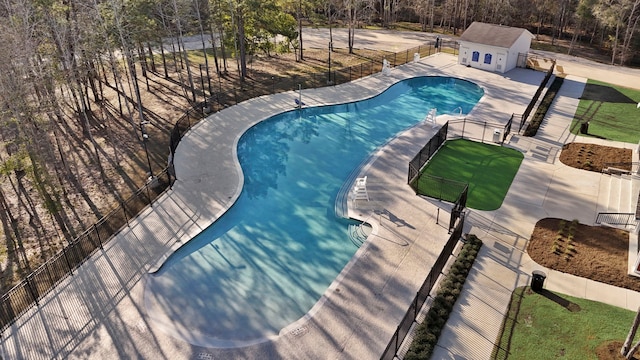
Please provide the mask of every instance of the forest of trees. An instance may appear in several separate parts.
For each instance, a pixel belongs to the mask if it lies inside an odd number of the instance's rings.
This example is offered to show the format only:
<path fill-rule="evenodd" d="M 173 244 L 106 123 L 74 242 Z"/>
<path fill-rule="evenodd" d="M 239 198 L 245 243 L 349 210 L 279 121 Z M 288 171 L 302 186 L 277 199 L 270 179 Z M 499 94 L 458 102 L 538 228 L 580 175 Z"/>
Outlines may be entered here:
<path fill-rule="evenodd" d="M 358 28 L 369 26 L 388 28 L 407 23 L 417 24 L 416 28 L 425 31 L 459 35 L 473 20 L 528 28 L 532 33 L 570 42 L 569 52 L 577 42 L 608 52 L 612 64 L 623 65 L 631 61 L 638 51 L 637 27 L 640 16 L 640 0 L 235 0 L 5 0 L 0 5 L 0 37 L 4 54 L 0 60 L 0 218 L 3 240 L 0 246 L 0 284 L 9 285 L 12 279 L 34 269 L 34 258 L 46 259 L 103 215 L 117 199 L 118 184 L 124 181 L 133 165 L 127 165 L 143 143 L 141 123 L 154 120 L 146 109 L 141 87 L 152 92 L 147 75 L 151 72 L 180 84 L 182 95 L 190 104 L 196 102 L 192 59 L 184 48 L 183 37 L 196 34 L 213 61 L 204 56 L 206 71 L 221 74 L 233 72 L 242 80 L 247 76 L 247 57 L 257 53 L 269 55 L 278 51 L 294 51 L 299 61 L 304 61 L 304 26 L 344 27 L 349 29 L 348 51 L 358 47 L 354 35 Z M 275 44 L 276 33 L 284 37 L 284 43 Z"/>

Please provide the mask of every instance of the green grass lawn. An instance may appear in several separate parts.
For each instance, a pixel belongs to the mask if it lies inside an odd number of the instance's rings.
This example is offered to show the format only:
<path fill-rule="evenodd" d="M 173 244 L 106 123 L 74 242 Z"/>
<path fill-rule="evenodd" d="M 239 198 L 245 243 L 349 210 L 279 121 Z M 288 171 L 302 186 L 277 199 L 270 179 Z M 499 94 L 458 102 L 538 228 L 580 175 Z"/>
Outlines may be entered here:
<path fill-rule="evenodd" d="M 581 98 L 571 128 L 572 133 L 577 134 L 579 130 L 578 121 L 589 121 L 588 136 L 598 137 L 610 140 L 634 143 L 640 142 L 640 110 L 636 107 L 640 100 L 640 90 L 630 89 L 589 79 Z"/>
<path fill-rule="evenodd" d="M 543 295 L 530 291 L 528 287 L 515 289 L 512 300 L 498 345 L 503 350 L 495 349 L 493 359 L 505 359 L 507 347 L 509 351 L 508 360 L 527 359 L 596 359 L 595 349 L 602 344 L 614 340 L 624 342 L 635 316 L 634 312 L 613 306 L 556 293 L 551 293 L 559 301 L 555 301 Z M 559 303 L 567 301 L 579 305 L 579 311 L 571 311 Z"/>
<path fill-rule="evenodd" d="M 443 146 L 430 161 L 422 172 L 434 176 L 469 183 L 469 191 L 467 207 L 480 210 L 494 210 L 499 208 L 518 170 L 523 158 L 523 154 L 516 150 L 504 147 L 459 139 L 445 142 Z M 418 185 L 419 192 L 428 196 L 433 196 L 433 191 L 439 191 L 427 181 L 421 181 Z"/>

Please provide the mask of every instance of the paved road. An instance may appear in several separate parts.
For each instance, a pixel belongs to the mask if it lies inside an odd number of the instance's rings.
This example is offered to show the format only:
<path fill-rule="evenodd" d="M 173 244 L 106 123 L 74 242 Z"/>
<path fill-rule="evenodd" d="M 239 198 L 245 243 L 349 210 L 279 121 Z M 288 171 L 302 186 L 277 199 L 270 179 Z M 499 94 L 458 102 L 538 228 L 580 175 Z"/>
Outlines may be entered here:
<path fill-rule="evenodd" d="M 354 47 L 364 49 L 374 49 L 392 51 L 398 51 L 421 45 L 433 40 L 438 36 L 445 38 L 449 38 L 438 34 L 407 31 L 381 30 L 374 30 L 356 29 L 355 34 Z M 304 48 L 327 48 L 329 43 L 329 29 L 325 28 L 305 28 L 303 31 L 303 44 Z M 333 35 L 333 44 L 335 48 L 348 48 L 348 30 L 344 28 L 332 29 Z M 197 50 L 202 48 L 202 41 L 199 35 L 183 37 L 186 50 Z M 165 40 L 165 51 L 171 51 L 170 40 Z M 205 35 L 205 43 L 208 48 L 210 45 L 210 37 Z M 284 39 L 279 37 L 278 42 Z"/>
<path fill-rule="evenodd" d="M 354 43 L 354 47 L 365 49 L 372 49 L 392 51 L 396 52 L 420 45 L 424 44 L 435 39 L 439 35 L 431 33 L 385 30 L 368 30 L 356 29 Z M 309 28 L 303 30 L 303 46 L 306 48 L 327 48 L 329 41 L 329 30 L 324 28 L 318 29 Z M 348 48 L 348 30 L 341 28 L 339 29 L 333 29 L 333 41 L 334 47 L 343 48 Z"/>
<path fill-rule="evenodd" d="M 640 89 L 640 69 L 636 69 L 618 66 L 614 66 L 597 62 L 587 59 L 569 55 L 545 51 L 533 50 L 531 54 L 557 59 L 557 64 L 556 73 L 561 74 L 569 74 L 589 79 L 593 79 L 613 84 L 631 88 Z"/>
<path fill-rule="evenodd" d="M 622 86 L 634 88 L 640 88 L 640 69 L 633 69 L 625 67 L 607 65 L 586 59 L 573 56 L 545 51 L 534 50 L 530 53 L 544 57 L 557 59 L 557 72 L 562 74 L 573 75 L 602 81 Z M 404 50 L 433 41 L 439 36 L 445 40 L 453 40 L 458 38 L 434 33 L 407 31 L 355 29 L 355 48 L 383 50 L 395 52 Z M 304 28 L 303 33 L 303 48 L 327 48 L 329 43 L 329 28 Z M 333 45 L 337 48 L 347 48 L 348 29 L 343 28 L 337 28 L 333 31 Z M 200 35 L 184 37 L 185 47 L 190 50 L 202 49 L 202 43 Z M 210 38 L 205 36 L 205 45 L 210 46 Z M 166 51 L 171 51 L 171 46 L 165 46 Z"/>

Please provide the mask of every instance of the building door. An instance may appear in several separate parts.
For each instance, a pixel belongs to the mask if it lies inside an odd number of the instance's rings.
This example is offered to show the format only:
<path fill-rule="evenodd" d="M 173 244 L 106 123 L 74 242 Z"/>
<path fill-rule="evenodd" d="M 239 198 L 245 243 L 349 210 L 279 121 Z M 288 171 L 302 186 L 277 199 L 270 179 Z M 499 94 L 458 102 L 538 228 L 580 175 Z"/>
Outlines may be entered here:
<path fill-rule="evenodd" d="M 469 62 L 469 48 L 465 47 L 461 47 L 460 50 L 459 56 L 460 62 L 460 64 L 465 65 L 467 65 Z"/>
<path fill-rule="evenodd" d="M 506 66 L 506 61 L 507 57 L 505 53 L 498 53 L 497 56 L 496 67 L 496 71 L 502 73 L 503 73 L 507 70 L 505 68 Z"/>

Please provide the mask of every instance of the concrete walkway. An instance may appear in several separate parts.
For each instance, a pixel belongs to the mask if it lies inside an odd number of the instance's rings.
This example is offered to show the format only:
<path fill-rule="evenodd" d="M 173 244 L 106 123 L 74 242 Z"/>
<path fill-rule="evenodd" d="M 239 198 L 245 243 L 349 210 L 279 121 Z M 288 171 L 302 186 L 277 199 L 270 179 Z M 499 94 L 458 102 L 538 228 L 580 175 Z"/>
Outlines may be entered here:
<path fill-rule="evenodd" d="M 626 148 L 637 148 L 637 144 L 627 144 L 577 136 L 570 133 L 569 128 L 585 84 L 586 79 L 568 75 L 536 138 L 528 138 L 516 135 L 512 137 L 507 145 L 523 152 L 525 157 L 501 208 L 495 211 L 487 212 L 472 210 L 468 219 L 468 232 L 476 234 L 484 244 L 433 355 L 433 359 L 489 359 L 506 313 L 512 292 L 517 287 L 530 285 L 532 270 L 542 270 L 547 276 L 544 287 L 549 290 L 573 296 L 597 301 L 636 311 L 640 305 L 640 293 L 545 268 L 535 263 L 526 252 L 527 243 L 537 221 L 542 218 L 553 217 L 570 220 L 577 219 L 584 224 L 593 225 L 599 209 L 606 208 L 604 202 L 608 197 L 600 193 L 607 187 L 601 185 L 610 176 L 566 167 L 558 160 L 562 145 L 573 141 L 596 143 Z M 628 197 L 637 199 L 638 194 L 626 193 Z M 637 243 L 637 233 L 632 235 Z M 606 74 L 596 74 L 602 77 Z"/>
<path fill-rule="evenodd" d="M 447 229 L 436 221 L 436 216 L 446 217 L 447 206 L 415 196 L 406 184 L 406 167 L 409 160 L 436 131 L 433 127 L 421 124 L 399 135 L 378 151 L 359 171 L 369 176 L 369 194 L 372 201 L 348 209 L 351 217 L 369 220 L 375 228 L 373 234 L 306 316 L 282 330 L 275 339 L 251 346 L 223 349 L 191 344 L 180 337 L 173 337 L 150 317 L 144 298 L 145 278 L 176 249 L 207 227 L 234 203 L 242 188 L 242 173 L 235 156 L 235 148 L 240 135 L 252 125 L 277 113 L 290 109 L 296 94 L 285 93 L 253 99 L 215 114 L 192 129 L 179 145 L 175 159 L 178 180 L 175 185 L 99 251 L 3 333 L 0 342 L 0 357 L 7 359 L 378 359 L 447 239 Z M 570 218 L 589 219 L 582 201 L 596 202 L 589 194 L 576 192 L 575 198 L 568 199 L 569 209 L 557 196 L 575 192 L 566 190 L 575 182 L 562 166 L 554 162 L 533 160 L 533 144 L 513 137 L 511 145 L 527 152 L 527 157 L 503 207 L 493 212 L 471 214 L 469 223 L 486 244 L 443 339 L 443 357 L 452 356 L 481 360 L 495 339 L 494 332 L 508 301 L 507 296 L 516 285 L 528 283 L 528 275 L 534 266 L 522 251 L 533 226 L 539 218 L 576 211 Z M 379 74 L 344 85 L 304 91 L 304 102 L 309 106 L 348 102 L 374 96 L 399 80 L 421 75 L 445 75 L 471 80 L 485 89 L 485 96 L 472 112 L 471 117 L 505 123 L 512 113 L 522 113 L 544 74 L 530 70 L 516 69 L 503 76 L 457 65 L 455 56 L 440 54 L 393 69 L 388 77 Z M 566 280 L 551 273 L 546 285 L 551 289 Z M 577 94 L 581 80 L 576 78 L 575 87 L 566 87 Z M 561 145 L 560 139 L 550 137 L 548 141 Z M 468 342 L 478 336 L 485 341 Z"/>

